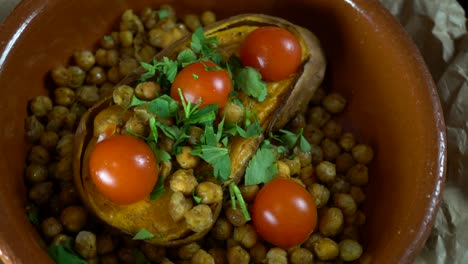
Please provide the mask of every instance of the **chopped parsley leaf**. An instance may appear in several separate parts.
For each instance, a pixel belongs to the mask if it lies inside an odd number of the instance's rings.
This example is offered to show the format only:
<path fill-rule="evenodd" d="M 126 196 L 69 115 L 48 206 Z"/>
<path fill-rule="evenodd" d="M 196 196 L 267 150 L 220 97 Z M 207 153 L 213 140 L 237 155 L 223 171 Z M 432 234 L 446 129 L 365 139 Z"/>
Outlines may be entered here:
<path fill-rule="evenodd" d="M 234 79 L 235 81 L 236 88 L 241 90 L 246 94 L 256 99 L 260 102 L 263 102 L 266 98 L 267 94 L 267 90 L 266 83 L 262 80 L 259 71 L 251 67 L 245 67 L 237 71 Z"/>
<path fill-rule="evenodd" d="M 143 228 L 139 230 L 132 239 L 135 240 L 144 240 L 151 239 L 155 237 L 155 235 L 151 233 L 151 232 L 144 228 Z"/>
<path fill-rule="evenodd" d="M 229 154 L 229 150 L 226 148 L 222 148 L 214 146 L 206 145 L 199 145 L 195 146 L 191 152 L 192 155 L 198 156 L 213 166 L 214 172 L 214 176 L 222 182 L 224 182 L 228 180 L 231 173 L 231 164 Z"/>
<path fill-rule="evenodd" d="M 244 178 L 245 182 L 245 185 L 252 185 L 269 182 L 273 177 L 277 174 L 278 170 L 276 162 L 276 155 L 271 147 L 269 140 L 265 140 L 250 161 L 247 167 Z"/>
<path fill-rule="evenodd" d="M 52 245 L 48 247 L 48 253 L 51 258 L 58 264 L 85 264 L 87 263 L 85 259 L 80 256 L 73 250 L 72 243 L 73 243 L 71 239 L 68 239 L 65 244 Z"/>

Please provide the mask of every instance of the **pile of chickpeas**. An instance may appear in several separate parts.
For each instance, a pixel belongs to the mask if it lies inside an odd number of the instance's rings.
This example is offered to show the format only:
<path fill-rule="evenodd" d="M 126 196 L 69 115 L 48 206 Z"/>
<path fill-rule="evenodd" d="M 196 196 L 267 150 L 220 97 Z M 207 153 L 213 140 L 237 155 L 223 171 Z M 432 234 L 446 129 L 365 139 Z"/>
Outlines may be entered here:
<path fill-rule="evenodd" d="M 72 239 L 74 251 L 90 263 L 142 263 L 141 258 L 156 263 L 338 263 L 359 259 L 364 250 L 359 241 L 360 228 L 365 224 L 366 217 L 360 208 L 366 197 L 363 188 L 368 182 L 368 165 L 373 159 L 373 151 L 369 145 L 358 143 L 352 134 L 344 132 L 340 124 L 332 116 L 345 110 L 346 100 L 341 95 L 334 93 L 327 94 L 323 87 L 317 90 L 306 113 L 298 114 L 285 128 L 294 132 L 302 128 L 305 136 L 312 145 L 312 153 L 303 153 L 277 161 L 280 177 L 292 178 L 307 188 L 313 197 L 318 209 L 318 224 L 312 235 L 302 244 L 288 250 L 275 247 L 260 238 L 250 221 L 246 221 L 240 209 L 234 210 L 228 201 L 207 237 L 180 247 L 166 248 L 135 240 L 104 224 L 94 217 L 81 202 L 73 182 L 72 157 L 75 130 L 80 119 L 87 109 L 102 99 L 111 95 L 115 84 L 138 67 L 141 61 L 150 61 L 155 54 L 181 37 L 192 32 L 197 28 L 216 22 L 215 13 L 207 11 L 200 15 L 190 14 L 178 20 L 172 6 L 164 5 L 158 9 L 144 8 L 138 15 L 131 10 L 125 11 L 114 31 L 100 39 L 98 50 L 80 50 L 73 54 L 73 64 L 57 66 L 50 71 L 55 84 L 49 96 L 41 95 L 33 97 L 29 104 L 30 114 L 25 121 L 25 134 L 31 145 L 27 159 L 25 178 L 30 204 L 27 208 L 28 213 L 39 212 L 38 230 L 47 245 L 63 244 Z M 251 204 L 261 185 L 246 186 L 239 185 L 246 203 Z M 159 10 L 165 10 L 167 17 L 159 19 Z"/>

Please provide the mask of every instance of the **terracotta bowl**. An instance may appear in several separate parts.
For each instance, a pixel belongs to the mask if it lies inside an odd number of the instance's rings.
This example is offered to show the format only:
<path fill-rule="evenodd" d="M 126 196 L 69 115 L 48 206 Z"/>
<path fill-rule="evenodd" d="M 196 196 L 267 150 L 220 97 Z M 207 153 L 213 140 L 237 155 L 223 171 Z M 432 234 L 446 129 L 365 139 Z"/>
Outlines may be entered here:
<path fill-rule="evenodd" d="M 88 1 L 76 0 L 58 1 L 24 0 L 0 27 L 0 86 L 3 91 L 0 101 L 0 173 L 0 258 L 5 263 L 45 263 L 50 262 L 37 233 L 25 216 L 26 192 L 23 175 L 27 146 L 24 137 L 24 120 L 27 115 L 27 103 L 33 96 L 46 93 L 47 73 L 54 65 L 66 62 L 75 50 L 93 47 L 99 38 L 108 33 L 125 8 L 141 9 L 148 5 L 157 6 L 165 2 L 173 4 L 179 13 L 198 12 L 209 9 L 215 11 L 219 17 L 248 12 L 260 12 L 280 16 L 310 29 L 321 39 L 329 63 L 325 85 L 345 95 L 350 101 L 342 120 L 347 130 L 356 133 L 361 141 L 369 143 L 375 148 L 376 157 L 370 168 L 371 176 L 365 208 L 367 219 L 364 234 L 364 243 L 367 247 L 366 259 L 374 263 L 412 263 L 429 235 L 441 196 L 444 179 L 446 159 L 446 143 L 443 116 L 434 84 L 418 50 L 394 18 L 376 0 L 309 0 L 269 1 L 265 0 L 209 1 L 114 0 Z"/>

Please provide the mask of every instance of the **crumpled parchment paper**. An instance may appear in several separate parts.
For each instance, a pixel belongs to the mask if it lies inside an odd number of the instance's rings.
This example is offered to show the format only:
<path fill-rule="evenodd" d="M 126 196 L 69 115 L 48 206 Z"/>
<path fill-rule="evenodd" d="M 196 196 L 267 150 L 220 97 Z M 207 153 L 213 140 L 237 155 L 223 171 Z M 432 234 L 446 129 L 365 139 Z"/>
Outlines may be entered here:
<path fill-rule="evenodd" d="M 468 201 L 468 36 L 466 28 L 467 20 L 463 9 L 456 0 L 380 0 L 397 18 L 411 36 L 419 48 L 437 85 L 447 127 L 448 163 L 446 183 L 440 210 L 436 218 L 435 225 L 420 255 L 416 260 L 414 264 L 468 264 Z"/>

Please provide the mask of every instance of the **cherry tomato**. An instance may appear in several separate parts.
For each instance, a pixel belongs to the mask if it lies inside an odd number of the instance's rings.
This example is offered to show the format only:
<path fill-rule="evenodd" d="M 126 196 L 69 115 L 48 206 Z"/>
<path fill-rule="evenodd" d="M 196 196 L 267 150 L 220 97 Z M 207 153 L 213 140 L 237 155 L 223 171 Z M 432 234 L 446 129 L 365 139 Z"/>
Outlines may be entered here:
<path fill-rule="evenodd" d="M 150 194 L 157 181 L 159 172 L 155 157 L 150 147 L 142 140 L 130 135 L 114 135 L 97 143 L 91 155 L 89 163 L 89 173 L 98 190 L 107 198 L 114 203 L 122 205 L 129 204 L 142 200 Z"/>
<path fill-rule="evenodd" d="M 232 89 L 232 82 L 227 71 L 223 69 L 218 65 L 210 61 L 205 61 L 193 63 L 187 66 L 178 73 L 171 87 L 171 97 L 176 100 L 180 101 L 180 96 L 177 88 L 181 88 L 183 94 L 186 101 L 196 104 L 202 101 L 200 108 L 210 104 L 218 103 L 220 108 L 224 106 Z"/>
<path fill-rule="evenodd" d="M 259 235 L 269 242 L 279 247 L 286 249 L 301 243 L 305 241 L 313 231 L 317 222 L 317 210 L 311 194 L 303 187 L 299 184 L 291 180 L 282 178 L 277 178 L 264 185 L 257 195 L 253 203 L 252 214 L 253 223 Z"/>
<path fill-rule="evenodd" d="M 287 78 L 296 72 L 301 64 L 302 60 L 302 52 L 300 44 L 296 37 L 290 32 L 283 28 L 271 26 L 260 27 L 248 34 L 241 47 L 240 54 L 240 58 L 244 66 L 250 66 L 257 69 L 261 74 L 263 79 L 267 81 L 278 81 Z"/>

